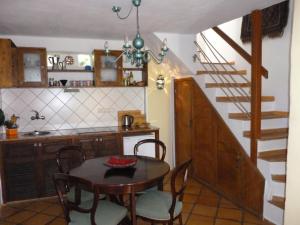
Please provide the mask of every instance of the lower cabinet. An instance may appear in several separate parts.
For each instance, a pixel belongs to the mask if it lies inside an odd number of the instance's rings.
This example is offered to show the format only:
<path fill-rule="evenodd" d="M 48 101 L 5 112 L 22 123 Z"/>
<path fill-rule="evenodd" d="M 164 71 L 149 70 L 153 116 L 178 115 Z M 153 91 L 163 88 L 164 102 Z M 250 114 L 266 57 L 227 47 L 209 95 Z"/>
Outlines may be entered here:
<path fill-rule="evenodd" d="M 111 155 L 115 155 L 122 154 L 121 147 L 121 139 L 119 135 L 117 134 L 109 134 L 107 135 L 83 135 L 76 140 L 77 144 L 81 145 L 82 149 L 85 151 L 86 157 L 87 159 L 104 156 Z"/>
<path fill-rule="evenodd" d="M 22 142 L 18 143 L 8 143 L 2 145 L 4 170 L 2 175 L 3 189 L 3 197 L 4 201 L 8 201 L 21 200 L 30 198 L 34 198 L 39 196 L 39 186 L 37 170 L 38 170 L 37 162 L 38 156 L 36 143 L 32 142 Z"/>
<path fill-rule="evenodd" d="M 4 185 L 3 196 L 4 202 L 11 201 L 28 199 L 40 197 L 53 196 L 55 193 L 55 189 L 53 185 L 52 176 L 53 173 L 58 172 L 56 162 L 56 153 L 61 147 L 72 144 L 72 139 L 52 139 L 52 140 L 40 142 L 22 141 L 14 143 L 6 143 L 2 145 L 4 167 L 3 168 L 4 172 L 2 176 Z"/>

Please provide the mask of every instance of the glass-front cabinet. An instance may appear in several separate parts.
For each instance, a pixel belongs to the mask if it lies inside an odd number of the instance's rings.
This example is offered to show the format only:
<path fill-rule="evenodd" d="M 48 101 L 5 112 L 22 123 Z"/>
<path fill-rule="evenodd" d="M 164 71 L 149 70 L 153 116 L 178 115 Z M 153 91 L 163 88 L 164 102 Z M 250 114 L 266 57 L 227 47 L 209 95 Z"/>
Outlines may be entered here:
<path fill-rule="evenodd" d="M 118 57 L 122 54 L 122 51 L 110 51 L 108 55 L 102 50 L 94 50 L 94 75 L 95 85 L 98 86 L 121 86 L 122 84 L 122 75 L 123 77 L 122 65 L 123 61 L 121 56 L 121 58 Z"/>
<path fill-rule="evenodd" d="M 22 48 L 18 48 L 18 80 L 19 86 L 24 87 L 41 87 L 45 86 L 45 88 L 48 84 L 47 74 L 46 53 L 46 49 L 44 48 L 30 48 L 20 47 Z"/>

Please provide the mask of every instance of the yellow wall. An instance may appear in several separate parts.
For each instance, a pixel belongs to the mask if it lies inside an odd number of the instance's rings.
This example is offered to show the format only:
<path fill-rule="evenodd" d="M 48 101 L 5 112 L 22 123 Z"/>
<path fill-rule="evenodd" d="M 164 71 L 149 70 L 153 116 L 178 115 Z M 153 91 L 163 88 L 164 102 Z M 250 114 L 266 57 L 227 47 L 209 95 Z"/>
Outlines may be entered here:
<path fill-rule="evenodd" d="M 285 219 L 285 225 L 300 225 L 300 157 L 300 91 L 300 1 L 296 0 L 294 3 L 294 10 L 293 33 L 292 39 L 291 58 L 291 69 L 290 92 L 290 110 L 289 135 L 288 148 L 287 171 L 287 179 L 286 196 Z"/>
<path fill-rule="evenodd" d="M 148 87 L 146 91 L 147 110 L 147 121 L 151 123 L 151 124 L 160 128 L 160 139 L 165 143 L 167 148 L 166 160 L 172 167 L 173 163 L 173 159 L 172 130 L 172 118 L 171 114 L 173 110 L 171 104 L 171 81 L 172 71 L 168 63 L 156 64 L 152 61 L 148 65 Z M 163 75 L 165 78 L 165 88 L 162 90 L 158 90 L 156 87 L 156 79 L 159 74 Z"/>

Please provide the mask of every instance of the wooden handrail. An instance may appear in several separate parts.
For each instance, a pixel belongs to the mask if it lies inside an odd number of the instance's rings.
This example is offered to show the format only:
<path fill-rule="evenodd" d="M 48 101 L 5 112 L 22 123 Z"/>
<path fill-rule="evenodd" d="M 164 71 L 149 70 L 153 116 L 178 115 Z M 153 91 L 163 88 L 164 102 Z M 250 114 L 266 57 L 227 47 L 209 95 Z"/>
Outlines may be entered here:
<path fill-rule="evenodd" d="M 252 56 L 248 53 L 239 45 L 232 39 L 226 34 L 218 27 L 213 27 L 212 29 L 220 36 L 234 49 L 247 61 L 251 64 L 252 64 L 253 54 Z M 260 74 L 264 76 L 266 78 L 268 78 L 268 70 L 266 70 L 262 65 L 260 70 L 261 70 Z"/>
<path fill-rule="evenodd" d="M 262 22 L 262 14 L 260 10 L 256 10 L 251 13 L 252 23 L 252 37 L 251 35 L 252 44 L 251 53 L 252 51 L 251 70 L 251 140 L 250 144 L 251 150 L 251 157 L 252 161 L 256 166 L 257 162 L 257 141 L 261 135 L 261 93 L 262 81 L 261 77 L 262 59 L 262 28 L 261 30 Z"/>

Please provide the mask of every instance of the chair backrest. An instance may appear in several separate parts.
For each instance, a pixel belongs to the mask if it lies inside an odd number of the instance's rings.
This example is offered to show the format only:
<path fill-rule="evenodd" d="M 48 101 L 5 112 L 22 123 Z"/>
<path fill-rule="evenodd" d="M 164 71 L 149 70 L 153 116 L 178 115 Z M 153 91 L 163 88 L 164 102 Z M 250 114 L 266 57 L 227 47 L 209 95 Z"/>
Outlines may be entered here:
<path fill-rule="evenodd" d="M 171 206 L 169 210 L 169 211 L 171 218 L 173 218 L 174 212 L 175 207 L 177 200 L 182 201 L 183 199 L 184 191 L 186 187 L 187 183 L 189 169 L 192 161 L 192 159 L 190 159 L 175 167 L 174 171 L 172 172 L 171 181 L 172 202 Z M 177 180 L 178 181 L 179 185 L 176 184 Z"/>
<path fill-rule="evenodd" d="M 57 153 L 56 160 L 58 167 L 60 173 L 69 173 L 70 170 L 81 165 L 85 160 L 85 155 L 81 148 L 81 146 L 77 145 L 69 145 L 71 146 L 66 146 L 60 149 L 59 150 Z"/>
<path fill-rule="evenodd" d="M 144 144 L 150 143 L 154 143 L 155 145 L 155 157 L 161 160 L 161 161 L 165 161 L 164 160 L 166 153 L 166 148 L 165 144 L 161 141 L 156 139 L 146 139 L 139 141 L 134 147 L 134 155 L 138 155 L 139 147 Z M 162 151 L 161 155 L 160 153 L 160 148 Z"/>
<path fill-rule="evenodd" d="M 95 214 L 97 207 L 99 194 L 96 188 L 94 188 L 92 183 L 86 180 L 66 174 L 62 173 L 57 173 L 53 175 L 53 179 L 57 194 L 59 198 L 59 200 L 63 208 L 65 218 L 68 223 L 70 222 L 70 211 L 73 210 L 83 213 L 90 213 L 91 215 L 91 225 L 95 225 Z M 94 197 L 93 204 L 88 207 L 85 204 L 85 208 L 80 207 L 80 205 L 67 199 L 66 194 L 70 191 L 69 187 L 70 187 L 75 188 L 75 190 L 74 194 L 80 196 L 81 190 L 83 189 L 94 193 Z"/>

